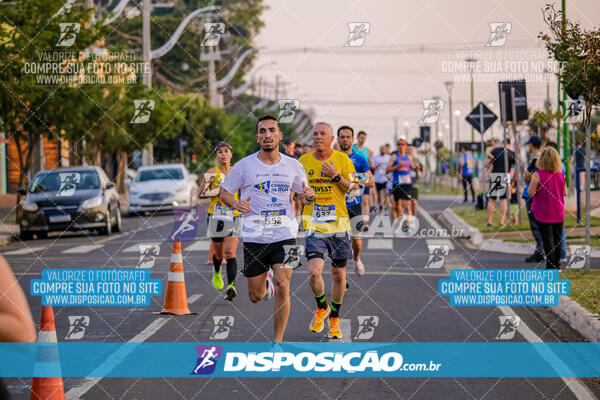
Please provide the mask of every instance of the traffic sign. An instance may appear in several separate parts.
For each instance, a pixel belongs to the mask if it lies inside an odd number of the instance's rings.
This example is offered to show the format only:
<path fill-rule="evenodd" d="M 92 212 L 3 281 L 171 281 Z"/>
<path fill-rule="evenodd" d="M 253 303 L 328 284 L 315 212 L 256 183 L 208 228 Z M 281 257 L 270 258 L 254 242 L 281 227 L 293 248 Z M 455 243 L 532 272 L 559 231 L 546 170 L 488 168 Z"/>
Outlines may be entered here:
<path fill-rule="evenodd" d="M 468 123 L 479 132 L 483 134 L 497 119 L 497 117 L 483 102 L 479 102 L 479 103 L 465 118 Z"/>
<path fill-rule="evenodd" d="M 511 88 L 515 88 L 515 97 L 514 101 L 516 112 L 516 122 L 528 119 L 527 101 L 526 92 L 526 85 L 525 80 L 517 80 L 515 81 L 503 81 L 498 83 L 499 87 L 501 118 L 507 118 L 501 122 L 513 121 L 512 108 L 513 101 Z M 502 96 L 505 96 L 506 109 L 503 116 L 502 109 Z"/>
<path fill-rule="evenodd" d="M 430 127 L 428 126 L 420 126 L 420 138 L 422 141 L 427 143 L 430 142 Z"/>

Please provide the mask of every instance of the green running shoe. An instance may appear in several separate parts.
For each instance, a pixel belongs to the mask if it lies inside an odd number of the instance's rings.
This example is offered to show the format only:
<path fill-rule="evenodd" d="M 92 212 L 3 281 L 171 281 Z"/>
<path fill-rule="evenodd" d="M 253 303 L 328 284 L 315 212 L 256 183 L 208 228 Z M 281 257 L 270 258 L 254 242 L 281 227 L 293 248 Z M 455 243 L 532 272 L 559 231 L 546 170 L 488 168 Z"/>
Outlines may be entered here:
<path fill-rule="evenodd" d="M 237 292 L 235 288 L 234 283 L 230 283 L 232 284 L 229 284 L 226 291 L 226 295 L 225 299 L 228 301 L 232 302 L 235 297 L 237 296 Z"/>
<path fill-rule="evenodd" d="M 216 289 L 220 290 L 223 289 L 224 284 L 223 281 L 221 272 L 213 272 L 213 285 Z"/>

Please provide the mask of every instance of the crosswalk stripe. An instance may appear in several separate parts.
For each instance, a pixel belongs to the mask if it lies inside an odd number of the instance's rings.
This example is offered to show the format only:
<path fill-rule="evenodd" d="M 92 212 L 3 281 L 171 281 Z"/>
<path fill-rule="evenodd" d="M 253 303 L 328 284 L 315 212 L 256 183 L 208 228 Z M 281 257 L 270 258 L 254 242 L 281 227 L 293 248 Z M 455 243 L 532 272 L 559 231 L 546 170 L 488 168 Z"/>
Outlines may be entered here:
<path fill-rule="evenodd" d="M 103 245 L 99 244 L 93 244 L 89 245 L 82 245 L 67 249 L 61 252 L 64 254 L 79 254 L 88 253 L 94 250 L 99 249 L 103 247 Z"/>
<path fill-rule="evenodd" d="M 6 252 L 2 253 L 4 255 L 21 255 L 28 254 L 45 249 L 45 247 L 25 247 L 20 249 Z"/>
<path fill-rule="evenodd" d="M 143 242 L 145 243 L 139 243 L 126 248 L 123 250 L 122 251 L 126 253 L 139 253 L 140 245 L 155 245 L 160 246 L 160 243 L 147 243 Z"/>
<path fill-rule="evenodd" d="M 368 239 L 367 248 L 370 249 L 392 249 L 393 247 L 393 240 L 391 239 L 371 238 L 372 239 Z"/>
<path fill-rule="evenodd" d="M 185 248 L 186 251 L 208 251 L 210 247 L 210 241 L 200 240 L 198 240 L 193 243 Z"/>
<path fill-rule="evenodd" d="M 449 239 L 426 239 L 427 246 L 428 245 L 446 245 L 448 246 L 450 250 L 454 250 L 454 247 L 452 243 Z"/>

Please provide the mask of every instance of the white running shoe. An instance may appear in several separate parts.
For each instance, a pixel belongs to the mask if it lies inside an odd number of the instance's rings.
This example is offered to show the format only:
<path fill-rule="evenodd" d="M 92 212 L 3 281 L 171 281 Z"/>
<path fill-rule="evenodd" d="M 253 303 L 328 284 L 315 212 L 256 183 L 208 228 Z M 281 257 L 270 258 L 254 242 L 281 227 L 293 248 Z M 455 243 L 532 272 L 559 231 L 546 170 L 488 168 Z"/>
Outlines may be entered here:
<path fill-rule="evenodd" d="M 265 297 L 266 295 L 267 300 L 271 299 L 274 293 L 274 285 L 272 279 L 272 274 L 270 271 L 267 273 L 266 282 L 266 292 Z"/>
<path fill-rule="evenodd" d="M 355 273 L 359 276 L 363 276 L 365 272 L 365 269 L 364 265 L 360 259 L 355 262 Z"/>

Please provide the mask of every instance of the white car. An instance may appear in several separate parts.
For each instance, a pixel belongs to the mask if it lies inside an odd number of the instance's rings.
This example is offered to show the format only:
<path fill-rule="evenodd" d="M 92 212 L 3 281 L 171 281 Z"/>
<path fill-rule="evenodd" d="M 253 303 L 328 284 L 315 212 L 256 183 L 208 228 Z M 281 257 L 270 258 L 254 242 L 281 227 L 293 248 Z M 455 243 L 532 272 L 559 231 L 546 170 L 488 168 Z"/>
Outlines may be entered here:
<path fill-rule="evenodd" d="M 161 165 L 147 166 L 138 169 L 134 179 L 127 179 L 125 183 L 129 186 L 128 203 L 128 214 L 135 214 L 143 212 L 152 211 L 172 210 L 174 207 L 183 206 L 195 206 L 197 203 L 198 192 L 197 175 L 189 173 L 188 169 L 182 164 L 165 164 Z"/>

